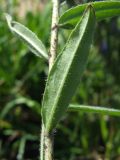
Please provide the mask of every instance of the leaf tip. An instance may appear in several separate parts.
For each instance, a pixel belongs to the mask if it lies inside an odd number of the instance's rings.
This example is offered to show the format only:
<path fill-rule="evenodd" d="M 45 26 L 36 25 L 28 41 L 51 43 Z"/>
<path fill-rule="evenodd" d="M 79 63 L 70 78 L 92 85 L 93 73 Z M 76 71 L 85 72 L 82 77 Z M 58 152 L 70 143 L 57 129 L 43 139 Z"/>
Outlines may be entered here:
<path fill-rule="evenodd" d="M 89 3 L 86 9 L 86 11 L 89 10 L 93 12 L 95 16 L 95 9 L 92 3 Z"/>
<path fill-rule="evenodd" d="M 9 14 L 5 13 L 4 14 L 8 24 L 9 28 L 11 28 L 11 26 L 12 18 Z"/>

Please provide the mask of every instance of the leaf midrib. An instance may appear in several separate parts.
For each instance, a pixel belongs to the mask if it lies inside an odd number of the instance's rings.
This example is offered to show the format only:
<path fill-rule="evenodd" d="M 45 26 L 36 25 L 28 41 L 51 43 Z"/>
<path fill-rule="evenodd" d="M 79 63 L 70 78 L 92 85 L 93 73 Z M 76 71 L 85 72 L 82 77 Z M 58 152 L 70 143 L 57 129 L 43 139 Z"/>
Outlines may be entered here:
<path fill-rule="evenodd" d="M 44 53 L 39 47 L 38 49 L 38 45 L 37 47 L 34 43 L 32 43 L 30 39 L 25 36 L 23 35 L 25 34 L 22 34 L 13 27 L 12 28 L 12 24 L 11 26 L 12 30 L 25 39 L 27 43 L 28 42 L 30 44 L 32 44 L 33 48 L 38 50 L 37 51 L 38 53 L 42 53 L 40 54 L 47 59 L 48 59 L 47 52 L 45 55 Z M 16 22 L 12 22 L 12 23 L 17 24 Z M 33 32 L 32 34 L 34 34 Z M 34 36 L 36 36 L 35 34 Z M 38 40 L 39 40 L 39 39 L 38 38 Z"/>

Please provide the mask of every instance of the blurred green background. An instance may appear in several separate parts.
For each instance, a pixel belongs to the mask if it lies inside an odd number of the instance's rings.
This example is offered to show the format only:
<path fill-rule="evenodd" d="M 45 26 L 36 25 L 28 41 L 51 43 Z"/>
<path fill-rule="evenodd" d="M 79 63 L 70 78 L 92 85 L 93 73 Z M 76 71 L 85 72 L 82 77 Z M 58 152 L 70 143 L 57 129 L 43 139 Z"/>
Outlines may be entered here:
<path fill-rule="evenodd" d="M 8 28 L 4 14 L 6 12 L 13 16 L 15 20 L 16 20 L 28 27 L 39 36 L 49 51 L 50 31 L 51 9 L 51 4 L 48 2 L 36 0 L 1 0 L 0 3 L 0 160 L 37 160 L 39 156 L 39 142 L 41 122 L 40 111 L 42 98 L 45 86 L 46 79 L 48 71 L 48 64 L 43 60 L 36 57 L 28 50 L 24 44 L 12 35 Z M 54 133 L 55 138 L 55 142 L 54 146 L 55 150 L 55 159 L 64 160 L 120 160 L 120 118 L 107 116 L 102 116 L 98 114 L 76 113 L 66 113 Z M 99 106 L 111 107 L 119 109 L 120 107 L 120 17 L 116 17 L 110 20 L 105 20 L 98 23 L 96 27 L 95 36 L 88 63 L 87 68 L 81 81 L 80 86 L 72 100 L 72 103 L 81 104 L 85 104 Z M 70 32 L 65 30 L 59 30 L 59 45 L 58 52 L 62 49 Z"/>

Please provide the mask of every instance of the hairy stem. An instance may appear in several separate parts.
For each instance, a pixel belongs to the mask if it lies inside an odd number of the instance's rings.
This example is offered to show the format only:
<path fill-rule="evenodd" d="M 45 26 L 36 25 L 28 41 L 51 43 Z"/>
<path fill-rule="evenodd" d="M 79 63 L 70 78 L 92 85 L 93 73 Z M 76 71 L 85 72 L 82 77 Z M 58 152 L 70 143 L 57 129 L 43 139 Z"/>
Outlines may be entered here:
<path fill-rule="evenodd" d="M 58 24 L 59 10 L 59 0 L 52 0 L 53 6 L 52 18 L 51 33 L 51 37 L 50 48 L 50 52 L 49 67 L 49 71 L 50 71 L 54 62 L 56 55 L 57 49 L 58 35 Z"/>
<path fill-rule="evenodd" d="M 52 16 L 51 33 L 50 50 L 49 67 L 49 73 L 51 69 L 53 64 L 56 57 L 57 50 L 58 38 L 58 26 L 59 10 L 59 0 L 52 0 L 53 8 L 52 12 Z M 42 123 L 41 140 L 41 145 L 40 149 L 41 147 L 40 154 L 40 160 L 53 160 L 53 138 L 50 133 L 47 133 L 45 129 L 44 124 Z"/>
<path fill-rule="evenodd" d="M 52 136 L 48 133 L 45 133 L 45 160 L 53 160 L 53 140 Z"/>
<path fill-rule="evenodd" d="M 45 139 L 44 134 L 44 126 L 42 122 L 41 132 L 41 136 L 40 147 L 40 160 L 44 160 L 44 137 Z"/>

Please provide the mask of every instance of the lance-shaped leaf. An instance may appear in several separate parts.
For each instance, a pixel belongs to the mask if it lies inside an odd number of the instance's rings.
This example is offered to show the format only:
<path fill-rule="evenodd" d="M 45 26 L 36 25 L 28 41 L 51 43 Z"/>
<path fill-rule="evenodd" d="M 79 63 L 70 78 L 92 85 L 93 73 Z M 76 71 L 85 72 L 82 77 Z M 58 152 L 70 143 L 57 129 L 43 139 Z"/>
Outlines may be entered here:
<path fill-rule="evenodd" d="M 114 17 L 115 16 L 119 16 L 120 14 L 120 1 L 102 1 L 100 2 L 91 2 L 91 3 L 95 10 L 96 18 L 98 20 L 102 20 L 108 18 Z M 87 4 L 80 5 L 72 8 L 66 11 L 60 18 L 59 22 L 60 26 L 64 28 L 68 28 L 69 29 L 74 27 L 78 21 L 80 17 L 81 14 L 81 17 L 85 9 L 88 4 L 86 3 Z"/>
<path fill-rule="evenodd" d="M 12 20 L 12 19 L 10 15 L 6 14 L 6 17 L 8 24 L 9 27 L 12 32 L 23 41 L 34 54 L 40 57 L 42 56 L 43 57 L 46 59 L 48 59 L 48 56 L 47 51 L 45 47 L 39 38 L 30 30 L 23 25 L 17 22 L 13 21 Z"/>
<path fill-rule="evenodd" d="M 120 116 L 120 110 L 112 108 L 103 107 L 93 106 L 81 105 L 77 105 L 71 104 L 70 106 L 69 104 L 68 111 L 74 112 L 78 112 L 81 111 L 79 112 L 92 113 L 96 113 L 104 115 L 119 116 Z"/>
<path fill-rule="evenodd" d="M 92 42 L 93 33 L 95 28 L 95 22 L 96 20 L 94 10 L 92 6 L 90 6 L 92 5 L 88 6 L 83 16 L 81 21 L 79 21 L 75 28 L 72 32 L 63 50 L 59 55 L 56 60 L 50 72 L 46 86 L 45 92 L 43 100 L 43 106 L 42 111 L 43 121 L 47 131 L 49 132 L 54 128 L 65 112 L 70 102 L 70 101 L 78 86 L 82 75 L 86 65 L 88 58 L 90 46 Z"/>

